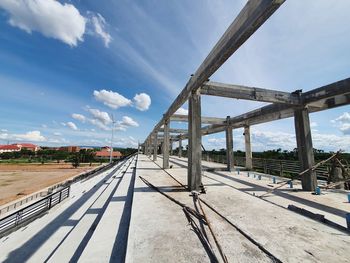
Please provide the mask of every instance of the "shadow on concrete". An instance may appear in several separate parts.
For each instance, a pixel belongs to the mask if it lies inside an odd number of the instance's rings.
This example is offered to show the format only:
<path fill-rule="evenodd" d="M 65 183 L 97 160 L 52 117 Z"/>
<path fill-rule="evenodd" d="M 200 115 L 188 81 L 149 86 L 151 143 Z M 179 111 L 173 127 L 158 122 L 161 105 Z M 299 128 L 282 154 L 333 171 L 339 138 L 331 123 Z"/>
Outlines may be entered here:
<path fill-rule="evenodd" d="M 288 194 L 292 189 L 276 189 L 272 194 L 304 205 L 309 206 L 334 215 L 342 217 L 345 217 L 347 211 L 346 211 L 325 205 L 308 200 L 295 196 Z M 240 179 L 217 172 L 213 172 L 211 173 L 229 180 L 234 181 L 247 186 L 251 188 L 238 188 L 223 182 L 207 175 L 204 176 L 215 181 L 223 183 L 228 186 L 242 192 L 252 195 L 252 194 L 248 192 L 261 191 L 267 191 L 272 189 L 270 188 L 254 184 Z M 270 203 L 281 206 L 273 202 L 262 198 L 260 199 L 266 201 Z"/>
<path fill-rule="evenodd" d="M 103 186 L 105 185 L 105 180 L 110 179 L 113 175 L 122 165 L 118 166 L 98 183 L 78 199 L 71 205 L 67 208 L 58 216 L 45 226 L 37 233 L 20 247 L 12 251 L 4 262 L 10 263 L 11 262 L 24 262 L 28 260 L 55 232 L 67 222 L 74 227 L 72 229 L 51 253 L 48 259 L 49 259 L 70 233 L 74 228 L 78 224 L 79 220 L 69 220 L 70 217 L 90 198 Z M 106 186 L 102 193 L 106 188 L 109 186 Z"/>

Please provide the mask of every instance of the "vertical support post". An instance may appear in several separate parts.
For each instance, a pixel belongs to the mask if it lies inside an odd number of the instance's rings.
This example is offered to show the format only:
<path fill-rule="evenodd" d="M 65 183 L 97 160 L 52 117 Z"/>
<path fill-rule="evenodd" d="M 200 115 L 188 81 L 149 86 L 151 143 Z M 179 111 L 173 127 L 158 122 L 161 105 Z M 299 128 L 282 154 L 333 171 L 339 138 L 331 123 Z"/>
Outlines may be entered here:
<path fill-rule="evenodd" d="M 148 156 L 151 157 L 152 153 L 152 137 L 151 135 L 148 141 Z"/>
<path fill-rule="evenodd" d="M 164 133 L 163 150 L 163 169 L 168 169 L 169 167 L 169 142 L 170 144 L 169 137 L 169 120 L 166 120 L 164 124 Z"/>
<path fill-rule="evenodd" d="M 181 158 L 182 156 L 182 139 L 180 135 L 179 142 L 178 157 Z"/>
<path fill-rule="evenodd" d="M 158 131 L 154 132 L 153 145 L 153 161 L 157 161 L 158 147 L 158 132 L 156 132 Z"/>
<path fill-rule="evenodd" d="M 170 139 L 170 155 L 173 155 L 173 141 L 174 140 Z"/>
<path fill-rule="evenodd" d="M 188 152 L 188 188 L 190 191 L 194 190 L 199 191 L 202 182 L 201 179 L 201 157 L 202 153 L 201 148 L 201 100 L 199 90 L 195 91 L 197 92 L 192 93 L 189 99 L 188 129 L 189 135 L 188 141 L 189 145 Z"/>
<path fill-rule="evenodd" d="M 232 127 L 229 122 L 230 118 L 230 116 L 227 116 L 226 120 L 227 124 L 226 131 L 226 155 L 227 169 L 228 171 L 232 171 L 234 167 L 233 152 L 233 142 Z"/>
<path fill-rule="evenodd" d="M 245 145 L 245 158 L 246 156 L 245 166 L 248 170 L 252 170 L 253 169 L 252 158 L 251 138 L 250 133 L 250 126 L 246 126 L 244 127 Z"/>
<path fill-rule="evenodd" d="M 314 165 L 314 157 L 312 139 L 310 125 L 309 114 L 307 108 L 295 110 L 294 114 L 295 128 L 298 153 L 299 160 L 301 164 L 301 171 L 304 171 L 310 168 Z M 310 171 L 302 175 L 301 181 L 302 183 L 302 189 L 308 191 L 315 191 L 317 186 L 317 182 L 316 171 Z"/>

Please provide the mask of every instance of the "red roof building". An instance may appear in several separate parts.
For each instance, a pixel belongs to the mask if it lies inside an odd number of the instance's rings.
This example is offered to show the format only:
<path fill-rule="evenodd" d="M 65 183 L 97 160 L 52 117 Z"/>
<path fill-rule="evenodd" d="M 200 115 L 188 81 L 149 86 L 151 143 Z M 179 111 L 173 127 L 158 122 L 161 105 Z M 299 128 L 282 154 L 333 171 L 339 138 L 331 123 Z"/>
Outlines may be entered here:
<path fill-rule="evenodd" d="M 111 150 L 110 152 L 110 147 L 106 146 L 104 147 L 102 147 L 101 151 L 97 151 L 95 155 L 97 158 L 102 159 L 106 159 L 110 158 Z M 112 158 L 117 159 L 121 158 L 122 156 L 122 154 L 118 151 L 113 151 L 112 154 Z"/>
<path fill-rule="evenodd" d="M 33 144 L 27 143 L 14 143 L 16 144 L 6 145 L 0 145 L 0 153 L 9 152 L 17 152 L 22 150 L 23 149 L 29 150 L 35 152 L 39 150 L 41 148 L 38 146 Z"/>
<path fill-rule="evenodd" d="M 15 145 L 21 148 L 22 149 L 24 149 L 36 152 L 37 151 L 41 148 L 40 147 L 36 145 L 29 143 L 15 143 L 17 144 L 13 144 L 11 145 Z"/>

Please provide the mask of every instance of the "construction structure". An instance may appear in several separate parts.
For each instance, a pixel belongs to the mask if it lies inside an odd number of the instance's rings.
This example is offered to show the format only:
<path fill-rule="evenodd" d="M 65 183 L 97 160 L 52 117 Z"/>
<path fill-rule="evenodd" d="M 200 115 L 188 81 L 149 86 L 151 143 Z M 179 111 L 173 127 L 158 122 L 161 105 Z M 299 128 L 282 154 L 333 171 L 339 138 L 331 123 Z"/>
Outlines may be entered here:
<path fill-rule="evenodd" d="M 244 128 L 246 160 L 245 165 L 247 169 L 252 169 L 252 155 L 250 129 L 252 125 L 264 123 L 286 118 L 294 117 L 296 140 L 299 158 L 301 164 L 300 171 L 307 171 L 301 175 L 302 189 L 308 191 L 315 191 L 317 184 L 316 175 L 312 168 L 314 164 L 313 146 L 310 125 L 309 114 L 349 104 L 350 100 L 350 78 L 339 81 L 305 92 L 299 90 L 288 92 L 252 87 L 214 82 L 209 79 L 237 50 L 279 8 L 285 0 L 250 0 L 241 11 L 196 71 L 190 78 L 184 88 L 148 136 L 142 145 L 144 153 L 148 155 L 153 155 L 156 161 L 159 144 L 162 148 L 163 160 L 163 169 L 169 168 L 169 155 L 173 141 L 179 141 L 179 157 L 181 157 L 182 140 L 188 140 L 188 151 L 187 186 L 188 190 L 200 190 L 202 180 L 201 175 L 202 168 L 201 159 L 202 152 L 201 145 L 201 137 L 207 135 L 226 131 L 227 170 L 231 171 L 233 167 L 233 154 L 232 129 Z M 271 103 L 260 108 L 235 117 L 225 116 L 219 117 L 202 117 L 201 112 L 201 98 L 204 95 Z M 171 121 L 177 121 L 188 122 L 188 130 L 172 129 L 170 125 Z M 189 115 L 176 115 L 175 112 L 187 101 L 189 106 Z M 174 136 L 170 136 L 170 133 L 178 133 Z M 203 124 L 209 125 L 202 127 Z"/>

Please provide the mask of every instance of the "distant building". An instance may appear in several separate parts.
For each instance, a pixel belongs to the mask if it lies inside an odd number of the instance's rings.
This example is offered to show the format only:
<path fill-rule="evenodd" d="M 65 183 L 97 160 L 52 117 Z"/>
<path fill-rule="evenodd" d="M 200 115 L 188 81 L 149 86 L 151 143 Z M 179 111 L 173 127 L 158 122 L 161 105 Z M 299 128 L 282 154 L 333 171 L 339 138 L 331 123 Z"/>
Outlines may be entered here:
<path fill-rule="evenodd" d="M 31 150 L 29 151 L 37 152 L 40 148 L 39 146 L 29 143 L 17 143 L 15 144 L 11 144 L 19 147 L 21 148 L 19 149 Z"/>
<path fill-rule="evenodd" d="M 22 149 L 29 150 L 35 152 L 39 150 L 41 148 L 38 146 L 33 144 L 27 143 L 14 143 L 16 144 L 4 145 L 0 145 L 0 153 L 9 152 L 18 152 L 22 150 Z"/>
<path fill-rule="evenodd" d="M 80 151 L 80 147 L 78 146 L 63 146 L 65 147 L 60 147 L 59 150 L 61 151 L 74 152 L 78 152 Z"/>
<path fill-rule="evenodd" d="M 0 153 L 13 152 L 18 152 L 22 149 L 16 145 L 0 145 Z"/>
<path fill-rule="evenodd" d="M 111 148 L 107 146 L 101 148 L 101 151 L 97 151 L 95 157 L 98 159 L 106 159 L 110 158 L 111 150 Z M 119 151 L 113 151 L 112 154 L 112 158 L 115 159 L 119 159 L 123 156 L 122 155 Z"/>

